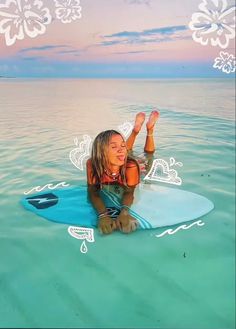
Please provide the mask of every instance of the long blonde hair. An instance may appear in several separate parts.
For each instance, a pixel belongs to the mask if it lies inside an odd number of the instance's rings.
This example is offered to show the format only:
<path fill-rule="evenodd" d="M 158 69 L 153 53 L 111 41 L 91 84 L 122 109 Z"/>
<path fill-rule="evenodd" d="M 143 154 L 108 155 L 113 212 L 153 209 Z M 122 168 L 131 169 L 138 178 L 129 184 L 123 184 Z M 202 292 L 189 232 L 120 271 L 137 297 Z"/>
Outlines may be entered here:
<path fill-rule="evenodd" d="M 96 185 L 100 185 L 101 188 L 101 181 L 105 171 L 105 169 L 107 169 L 109 165 L 108 152 L 107 153 L 110 140 L 113 135 L 117 135 L 121 136 L 125 143 L 125 141 L 123 137 L 118 131 L 114 130 L 107 130 L 98 134 L 93 143 L 91 155 L 92 174 L 92 178 L 95 182 Z M 125 172 L 126 174 L 126 169 L 127 161 L 130 160 L 136 163 L 138 169 L 139 171 L 139 166 L 136 160 L 131 157 L 127 155 L 124 163 L 121 167 L 121 179 L 125 186 L 127 186 L 126 177 Z"/>

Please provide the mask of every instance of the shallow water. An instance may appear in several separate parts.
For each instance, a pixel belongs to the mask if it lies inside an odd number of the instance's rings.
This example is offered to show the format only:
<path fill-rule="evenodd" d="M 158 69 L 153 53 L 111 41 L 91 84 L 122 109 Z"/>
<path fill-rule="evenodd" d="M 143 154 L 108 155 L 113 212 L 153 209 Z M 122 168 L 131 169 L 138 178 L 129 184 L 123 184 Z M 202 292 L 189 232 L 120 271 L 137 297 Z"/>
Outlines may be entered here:
<path fill-rule="evenodd" d="M 234 249 L 235 235 L 235 168 L 234 83 L 230 80 L 34 80 L 12 80 L 0 79 L 0 110 L 1 150 L 0 175 L 1 179 L 0 248 L 1 259 L 0 274 L 0 327 L 35 327 L 158 328 L 222 328 L 229 329 L 234 328 L 235 290 L 235 253 Z M 156 157 L 169 161 L 170 156 L 182 162 L 184 167 L 176 168 L 183 182 L 180 188 L 203 195 L 215 203 L 215 210 L 200 219 L 206 224 L 157 238 L 155 234 L 160 234 L 164 229 L 141 231 L 126 235 L 116 232 L 109 236 L 102 236 L 95 230 L 95 243 L 87 243 L 88 251 L 85 255 L 80 252 L 81 241 L 73 238 L 67 232 L 68 225 L 53 223 L 39 217 L 23 209 L 18 202 L 25 192 L 36 186 L 65 181 L 71 184 L 85 184 L 85 172 L 72 165 L 69 159 L 69 153 L 74 147 L 74 137 L 82 140 L 84 133 L 94 138 L 101 130 L 115 128 L 127 121 L 133 122 L 134 116 L 139 110 L 149 114 L 153 107 L 158 107 L 161 113 L 156 135 Z M 145 132 L 143 128 L 137 139 L 135 149 L 136 154 L 142 154 Z"/>

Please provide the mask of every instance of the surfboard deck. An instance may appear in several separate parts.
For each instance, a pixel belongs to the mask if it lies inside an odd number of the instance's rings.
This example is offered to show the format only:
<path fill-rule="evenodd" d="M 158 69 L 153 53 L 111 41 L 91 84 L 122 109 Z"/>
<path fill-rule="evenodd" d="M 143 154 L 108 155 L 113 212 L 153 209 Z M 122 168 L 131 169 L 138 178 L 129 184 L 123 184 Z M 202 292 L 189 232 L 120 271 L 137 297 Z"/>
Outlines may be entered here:
<path fill-rule="evenodd" d="M 139 221 L 139 229 L 149 229 L 174 225 L 199 218 L 211 211 L 214 207 L 213 203 L 206 198 L 200 195 L 180 189 L 161 186 L 154 184 L 141 184 L 135 189 L 134 196 L 134 202 L 130 210 L 130 214 Z M 86 186 L 78 186 L 76 187 L 65 188 L 46 191 L 27 196 L 22 198 L 21 203 L 26 209 L 34 213 L 51 221 L 67 224 L 88 227 L 97 227 L 97 214 L 89 200 Z M 100 192 L 108 210 L 110 216 L 114 219 L 118 216 L 121 206 L 120 201 L 122 197 L 122 193 L 120 189 L 111 185 L 108 189 L 104 189 Z"/>

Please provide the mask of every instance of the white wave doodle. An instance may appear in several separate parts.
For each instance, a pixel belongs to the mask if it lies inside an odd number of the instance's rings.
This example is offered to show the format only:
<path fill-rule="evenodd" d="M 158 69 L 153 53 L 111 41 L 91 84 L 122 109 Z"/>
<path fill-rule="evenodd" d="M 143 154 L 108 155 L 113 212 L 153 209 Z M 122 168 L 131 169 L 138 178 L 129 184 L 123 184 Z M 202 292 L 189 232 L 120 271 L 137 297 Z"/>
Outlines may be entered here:
<path fill-rule="evenodd" d="M 68 229 L 68 233 L 73 237 L 80 240 L 84 240 L 81 245 L 80 249 L 81 253 L 87 253 L 88 249 L 85 241 L 87 241 L 91 243 L 95 241 L 94 236 L 94 229 L 86 228 L 85 227 L 69 226 Z"/>
<path fill-rule="evenodd" d="M 25 36 L 32 38 L 34 38 L 45 33 L 46 31 L 46 25 L 50 24 L 52 20 L 52 17 L 48 8 L 44 6 L 43 1 L 39 0 L 27 1 L 29 0 L 5 0 L 3 4 L 0 4 L 0 33 L 5 35 L 6 46 L 12 46 L 17 40 L 23 40 Z"/>
<path fill-rule="evenodd" d="M 56 9 L 55 12 L 57 19 L 59 19 L 62 23 L 66 24 L 81 18 L 81 11 L 80 0 L 54 0 Z"/>
<path fill-rule="evenodd" d="M 182 180 L 179 176 L 178 178 L 178 173 L 176 170 L 172 169 L 169 168 L 169 165 L 165 160 L 161 159 L 155 159 L 152 164 L 152 166 L 150 170 L 146 176 L 145 175 L 144 180 L 157 181 L 171 184 L 180 185 L 182 184 Z M 182 162 L 175 162 L 175 158 L 170 158 L 170 166 L 176 165 L 181 166 L 183 166 Z"/>
<path fill-rule="evenodd" d="M 72 151 L 71 149 L 69 156 L 70 160 L 74 166 L 81 170 L 83 170 L 83 161 L 89 156 L 90 152 L 90 146 L 92 141 L 89 135 L 83 135 L 83 141 L 78 145 L 78 138 L 75 138 L 74 141 L 75 145 L 79 147 L 73 149 Z"/>
<path fill-rule="evenodd" d="M 221 51 L 218 58 L 216 56 L 213 67 L 218 69 L 227 74 L 234 73 L 236 69 L 236 59 L 233 54 L 230 54 L 226 52 Z"/>
<path fill-rule="evenodd" d="M 127 138 L 130 134 L 133 128 L 133 125 L 129 122 L 127 121 L 123 123 L 124 124 L 118 126 L 119 131 L 120 131 L 125 138 Z"/>
<path fill-rule="evenodd" d="M 193 31 L 192 37 L 195 42 L 205 45 L 211 44 L 213 46 L 218 46 L 224 49 L 228 47 L 230 40 L 235 38 L 235 13 L 236 9 L 235 5 L 228 6 L 227 0 L 203 0 L 199 5 L 199 12 L 197 12 L 192 15 L 192 19 L 189 24 L 189 28 Z"/>
<path fill-rule="evenodd" d="M 42 187 L 41 186 L 37 186 L 28 191 L 24 192 L 25 195 L 27 195 L 34 191 L 36 192 L 40 192 L 47 188 L 51 190 L 53 190 L 57 188 L 58 187 L 67 187 L 71 184 L 67 184 L 66 182 L 61 182 L 59 183 L 55 185 L 54 185 L 51 183 L 47 184 Z"/>
<path fill-rule="evenodd" d="M 180 226 L 174 230 L 172 229 L 168 229 L 160 234 L 158 235 L 154 235 L 159 238 L 164 236 L 168 234 L 171 235 L 175 234 L 177 232 L 182 229 L 185 230 L 189 229 L 190 228 L 195 225 L 199 226 L 203 226 L 206 224 L 200 220 L 197 221 L 189 225 L 187 225 L 185 224 Z"/>

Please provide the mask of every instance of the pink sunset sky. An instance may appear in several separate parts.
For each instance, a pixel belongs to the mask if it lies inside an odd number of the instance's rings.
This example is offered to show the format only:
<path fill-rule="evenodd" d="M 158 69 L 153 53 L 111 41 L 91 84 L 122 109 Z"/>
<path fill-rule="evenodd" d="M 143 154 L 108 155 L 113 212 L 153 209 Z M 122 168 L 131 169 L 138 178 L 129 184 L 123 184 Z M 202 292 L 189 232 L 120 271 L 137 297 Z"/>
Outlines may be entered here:
<path fill-rule="evenodd" d="M 193 13 L 198 12 L 198 7 L 202 0 L 81 0 L 80 4 L 82 17 L 68 23 L 63 23 L 56 15 L 56 1 L 42 0 L 43 7 L 48 9 L 52 18 L 50 24 L 45 25 L 46 29 L 44 33 L 33 38 L 25 35 L 22 40 L 18 40 L 13 44 L 7 47 L 4 33 L 0 33 L 0 75 L 9 75 L 29 77 L 37 76 L 86 77 L 134 77 L 158 77 L 171 76 L 176 77 L 180 75 L 194 76 L 202 70 L 203 77 L 208 72 L 209 76 L 222 76 L 221 72 L 211 67 L 222 48 L 210 45 L 205 46 L 194 41 L 189 26 Z M 232 38 L 225 52 L 234 53 L 234 42 Z M 78 4 L 78 0 L 58 0 L 57 3 L 70 3 Z M 233 6 L 233 1 L 227 0 L 228 8 Z M 23 3 L 27 4 L 27 0 L 9 0 Z M 0 4 L 6 4 L 8 0 L 0 0 Z M 28 1 L 31 5 L 34 1 Z M 0 13 L 4 10 L 0 8 Z"/>

